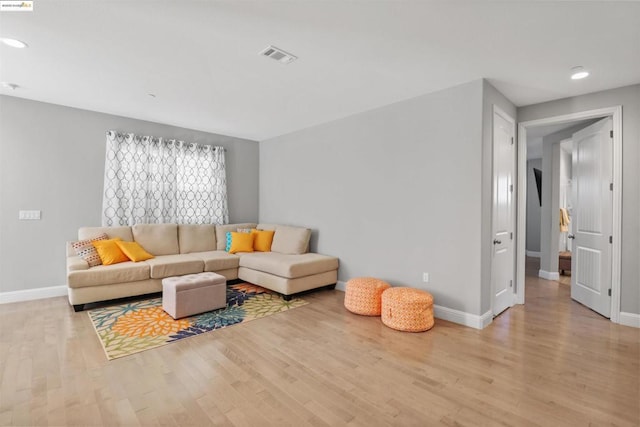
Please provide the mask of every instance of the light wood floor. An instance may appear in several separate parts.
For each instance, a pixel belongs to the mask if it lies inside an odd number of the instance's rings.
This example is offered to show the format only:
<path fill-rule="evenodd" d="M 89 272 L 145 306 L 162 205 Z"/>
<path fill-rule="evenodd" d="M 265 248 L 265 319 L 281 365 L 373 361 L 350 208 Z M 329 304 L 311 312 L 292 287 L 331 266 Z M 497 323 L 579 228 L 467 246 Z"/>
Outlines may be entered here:
<path fill-rule="evenodd" d="M 379 319 L 352 315 L 343 308 L 343 292 L 321 291 L 306 297 L 311 304 L 288 312 L 192 338 L 108 363 L 86 313 L 74 313 L 64 298 L 0 305 L 0 425 L 144 425 L 187 426 L 191 425 L 284 426 L 358 425 L 362 426 L 407 425 L 478 426 L 482 425 L 545 426 L 576 426 L 599 425 L 639 426 L 640 420 L 640 330 L 614 324 L 569 299 L 569 286 L 530 277 L 527 284 L 527 304 L 507 310 L 482 332 L 437 319 L 435 329 L 421 334 L 399 333 L 383 326 Z"/>

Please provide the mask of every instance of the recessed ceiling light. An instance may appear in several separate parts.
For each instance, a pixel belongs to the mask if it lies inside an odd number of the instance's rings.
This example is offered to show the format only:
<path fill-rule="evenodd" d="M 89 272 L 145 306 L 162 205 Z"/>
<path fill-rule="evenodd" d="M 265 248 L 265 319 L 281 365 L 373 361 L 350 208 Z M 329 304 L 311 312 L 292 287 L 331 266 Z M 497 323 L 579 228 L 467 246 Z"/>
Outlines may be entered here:
<path fill-rule="evenodd" d="M 0 38 L 0 41 L 4 44 L 11 47 L 18 48 L 25 48 L 29 46 L 24 42 L 16 39 L 8 38 Z"/>
<path fill-rule="evenodd" d="M 0 83 L 3 88 L 6 88 L 14 90 L 20 87 L 20 86 L 14 83 L 6 82 L 2 82 Z"/>
<path fill-rule="evenodd" d="M 582 79 L 587 77 L 588 75 L 589 77 L 589 72 L 586 70 L 581 66 L 577 66 L 572 68 L 571 69 L 571 79 L 576 80 Z"/>

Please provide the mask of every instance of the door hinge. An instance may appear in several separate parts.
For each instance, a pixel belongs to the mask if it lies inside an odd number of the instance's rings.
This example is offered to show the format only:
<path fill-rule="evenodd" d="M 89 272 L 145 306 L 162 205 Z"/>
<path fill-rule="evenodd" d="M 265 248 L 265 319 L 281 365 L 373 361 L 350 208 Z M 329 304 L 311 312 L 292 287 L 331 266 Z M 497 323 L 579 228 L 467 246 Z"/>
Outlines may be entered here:
<path fill-rule="evenodd" d="M 612 294 L 612 290 L 610 287 L 608 290 L 608 296 L 611 296 Z"/>
<path fill-rule="evenodd" d="M 510 232 L 510 240 L 513 240 L 513 232 Z"/>
<path fill-rule="evenodd" d="M 613 138 L 613 130 L 610 130 L 610 138 Z"/>
<path fill-rule="evenodd" d="M 613 183 L 610 183 L 610 191 L 613 191 Z"/>
<path fill-rule="evenodd" d="M 514 137 L 511 137 L 511 145 L 515 144 L 514 143 Z"/>
<path fill-rule="evenodd" d="M 613 243 L 612 238 L 612 236 L 609 236 L 609 243 L 612 244 Z"/>
<path fill-rule="evenodd" d="M 513 192 L 513 184 L 511 184 L 510 187 L 510 192 Z"/>
<path fill-rule="evenodd" d="M 511 279 L 510 282 L 509 287 L 512 288 L 513 286 L 513 282 Z"/>

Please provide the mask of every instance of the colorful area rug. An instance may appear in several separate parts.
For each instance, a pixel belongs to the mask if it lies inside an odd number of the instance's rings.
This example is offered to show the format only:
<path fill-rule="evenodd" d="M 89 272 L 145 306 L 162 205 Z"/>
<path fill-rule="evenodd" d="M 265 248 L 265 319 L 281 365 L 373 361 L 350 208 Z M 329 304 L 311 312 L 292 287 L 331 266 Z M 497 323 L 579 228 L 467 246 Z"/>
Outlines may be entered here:
<path fill-rule="evenodd" d="M 161 346 L 210 331 L 268 316 L 308 304 L 301 299 L 284 300 L 279 294 L 273 293 L 259 286 L 243 283 L 227 286 L 227 307 L 186 318 L 175 320 L 162 309 L 162 298 L 157 298 L 91 310 L 88 313 L 109 360 L 118 358 Z"/>

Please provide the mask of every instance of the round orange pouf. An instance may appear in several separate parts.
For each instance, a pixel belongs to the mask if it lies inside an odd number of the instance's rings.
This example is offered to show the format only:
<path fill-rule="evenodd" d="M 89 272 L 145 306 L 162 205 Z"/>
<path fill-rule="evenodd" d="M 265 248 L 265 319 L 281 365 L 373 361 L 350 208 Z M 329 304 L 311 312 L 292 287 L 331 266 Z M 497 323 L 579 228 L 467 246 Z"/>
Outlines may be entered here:
<path fill-rule="evenodd" d="M 381 312 L 381 294 L 391 286 L 387 283 L 378 279 L 370 277 L 361 277 L 349 280 L 346 285 L 344 305 L 350 311 L 356 314 L 372 316 L 380 316 Z"/>
<path fill-rule="evenodd" d="M 382 308 L 381 319 L 384 324 L 389 327 L 400 331 L 415 332 L 421 332 L 429 330 L 434 326 L 433 307 L 433 297 L 430 293 L 417 289 L 405 287 L 390 288 L 383 292 L 382 297 Z"/>

